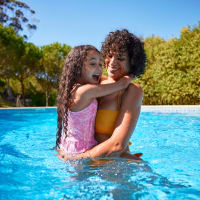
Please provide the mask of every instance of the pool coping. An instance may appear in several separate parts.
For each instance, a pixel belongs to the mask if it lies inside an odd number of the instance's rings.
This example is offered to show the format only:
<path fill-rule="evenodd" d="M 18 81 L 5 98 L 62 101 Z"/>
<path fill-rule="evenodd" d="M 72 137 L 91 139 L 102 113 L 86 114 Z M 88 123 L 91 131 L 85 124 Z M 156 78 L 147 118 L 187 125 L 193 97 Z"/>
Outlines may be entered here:
<path fill-rule="evenodd" d="M 142 105 L 141 110 L 141 112 L 176 112 L 180 113 L 185 112 L 196 112 L 200 113 L 200 105 L 154 105 L 156 106 L 150 105 Z"/>
<path fill-rule="evenodd" d="M 196 112 L 200 113 L 200 105 L 142 105 L 141 110 L 141 112 L 182 112 Z M 45 109 L 58 108 L 54 106 L 52 107 L 14 107 L 0 108 L 0 110 L 15 109 Z"/>

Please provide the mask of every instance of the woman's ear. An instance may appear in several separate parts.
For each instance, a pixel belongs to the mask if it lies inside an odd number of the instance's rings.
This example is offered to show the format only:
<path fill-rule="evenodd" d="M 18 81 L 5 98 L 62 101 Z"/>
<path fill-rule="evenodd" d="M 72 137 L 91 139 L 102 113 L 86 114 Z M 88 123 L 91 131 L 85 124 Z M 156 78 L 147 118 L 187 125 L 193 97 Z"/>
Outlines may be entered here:
<path fill-rule="evenodd" d="M 107 69 L 108 64 L 109 66 L 110 59 L 109 58 L 105 58 L 105 62 L 104 65 Z"/>

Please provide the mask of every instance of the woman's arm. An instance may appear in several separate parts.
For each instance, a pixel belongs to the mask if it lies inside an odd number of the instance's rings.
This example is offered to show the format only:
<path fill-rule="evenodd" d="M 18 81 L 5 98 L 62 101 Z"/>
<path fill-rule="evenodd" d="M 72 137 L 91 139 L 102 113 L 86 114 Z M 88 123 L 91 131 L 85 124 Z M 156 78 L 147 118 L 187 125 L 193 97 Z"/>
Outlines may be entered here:
<path fill-rule="evenodd" d="M 91 157 L 106 156 L 110 156 L 117 154 L 118 156 L 122 152 L 124 151 L 128 144 L 128 142 L 136 126 L 137 122 L 140 112 L 143 96 L 143 94 L 142 90 L 140 86 L 135 84 L 130 84 L 123 96 L 122 102 L 119 114 L 117 120 L 116 119 L 115 129 L 111 137 L 106 141 L 96 146 L 92 149 L 88 151 Z"/>
<path fill-rule="evenodd" d="M 127 146 L 129 140 L 136 126 L 137 121 L 140 113 L 141 103 L 142 105 L 143 94 L 142 90 L 140 86 L 135 84 L 130 84 L 124 94 L 119 114 L 116 122 L 115 129 L 111 137 L 107 140 L 101 143 L 89 150 L 72 158 L 73 159 L 86 158 L 90 157 L 91 158 L 103 156 L 112 156 L 119 155 L 124 151 Z M 71 159 L 66 154 L 64 160 Z M 62 156 L 64 157 L 64 153 Z"/>
<path fill-rule="evenodd" d="M 121 146 L 122 149 L 126 148 L 128 144 L 128 142 L 136 126 L 138 118 L 139 118 L 140 111 L 143 98 L 143 92 L 141 87 L 137 84 L 130 84 L 122 99 L 122 102 L 119 114 L 119 116 L 116 121 L 115 128 L 115 129 L 112 136 L 114 140 L 119 142 Z"/>

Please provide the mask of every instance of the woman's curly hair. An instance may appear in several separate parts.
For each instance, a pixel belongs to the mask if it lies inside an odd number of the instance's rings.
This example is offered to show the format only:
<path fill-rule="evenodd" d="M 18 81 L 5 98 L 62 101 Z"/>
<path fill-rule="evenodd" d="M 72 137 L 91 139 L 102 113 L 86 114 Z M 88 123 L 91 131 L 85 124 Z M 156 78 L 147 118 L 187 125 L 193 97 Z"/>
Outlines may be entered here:
<path fill-rule="evenodd" d="M 90 45 L 82 45 L 80 46 L 74 47 L 68 54 L 65 60 L 59 84 L 57 102 L 57 113 L 58 117 L 57 122 L 57 129 L 56 144 L 56 148 L 60 148 L 59 147 L 61 140 L 62 131 L 64 131 L 65 135 L 66 138 L 67 136 L 67 127 L 68 123 L 67 122 L 68 114 L 68 110 L 72 102 L 71 101 L 71 92 L 74 87 L 78 84 L 78 81 L 81 76 L 83 65 L 83 63 L 87 56 L 88 52 L 88 51 L 93 50 L 99 52 L 96 48 Z"/>
<path fill-rule="evenodd" d="M 121 53 L 127 52 L 128 54 L 130 70 L 129 68 L 129 74 L 133 74 L 135 78 L 136 77 L 137 77 L 144 73 L 145 69 L 146 55 L 144 49 L 144 45 L 142 41 L 137 37 L 125 29 L 121 30 L 117 30 L 114 32 L 110 32 L 103 43 L 102 42 L 101 52 L 103 60 L 105 61 L 111 50 L 112 51 L 116 52 L 119 57 Z"/>

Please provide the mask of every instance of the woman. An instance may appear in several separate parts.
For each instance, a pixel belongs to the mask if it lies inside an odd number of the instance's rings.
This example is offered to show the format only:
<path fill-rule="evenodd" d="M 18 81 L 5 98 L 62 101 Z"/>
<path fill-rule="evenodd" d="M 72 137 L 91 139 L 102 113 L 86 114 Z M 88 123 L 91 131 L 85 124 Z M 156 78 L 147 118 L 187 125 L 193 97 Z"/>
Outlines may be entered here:
<path fill-rule="evenodd" d="M 135 128 L 140 112 L 143 97 L 143 93 L 141 87 L 136 84 L 130 84 L 126 90 L 104 97 L 99 100 L 99 110 L 97 114 L 96 121 L 96 139 L 100 144 L 85 152 L 74 157 L 72 157 L 76 159 L 81 158 L 92 158 L 102 156 L 120 156 L 133 158 L 137 159 L 137 157 L 131 155 L 127 151 L 128 142 Z M 123 30 L 118 30 L 109 34 L 106 38 L 102 46 L 101 52 L 107 69 L 108 74 L 108 78 L 104 79 L 101 84 L 115 82 L 123 76 L 128 74 L 136 77 L 140 75 L 144 72 L 145 66 L 145 54 L 143 44 L 136 36 L 130 33 L 125 29 Z M 64 160 L 71 159 L 62 152 L 59 152 L 59 157 Z M 111 121 L 107 122 L 111 117 L 112 119 Z M 108 127 L 110 123 L 112 127 Z"/>

